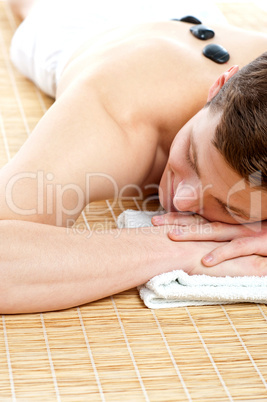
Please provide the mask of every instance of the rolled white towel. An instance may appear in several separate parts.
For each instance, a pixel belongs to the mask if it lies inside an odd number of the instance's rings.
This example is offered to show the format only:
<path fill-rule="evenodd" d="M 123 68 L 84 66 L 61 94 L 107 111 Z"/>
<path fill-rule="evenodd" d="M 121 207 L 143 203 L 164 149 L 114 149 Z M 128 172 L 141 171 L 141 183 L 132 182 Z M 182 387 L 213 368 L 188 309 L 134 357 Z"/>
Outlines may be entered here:
<path fill-rule="evenodd" d="M 190 275 L 179 269 L 156 276 L 143 285 L 138 288 L 140 296 L 147 307 L 155 309 L 160 308 L 181 307 L 185 306 L 204 305 L 224 304 L 246 302 L 263 303 L 267 303 L 267 276 L 261 277 L 252 276 L 236 277 L 214 277 L 206 275 Z M 129 228 L 151 226 L 151 217 L 157 213 L 153 212 L 146 212 L 127 210 L 122 213 L 118 218 L 117 224 L 120 228 L 124 227 Z"/>

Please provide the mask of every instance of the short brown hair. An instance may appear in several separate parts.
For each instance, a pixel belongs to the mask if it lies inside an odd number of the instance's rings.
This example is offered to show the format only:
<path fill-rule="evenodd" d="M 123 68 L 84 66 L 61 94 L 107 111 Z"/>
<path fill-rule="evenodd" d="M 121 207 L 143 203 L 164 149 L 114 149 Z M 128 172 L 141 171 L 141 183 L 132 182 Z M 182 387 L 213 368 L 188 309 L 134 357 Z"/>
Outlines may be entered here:
<path fill-rule="evenodd" d="M 252 179 L 255 185 L 267 191 L 267 52 L 266 52 L 249 64 L 244 67 L 237 73 L 229 79 L 216 96 L 206 105 L 210 107 L 211 112 L 217 112 L 221 113 L 220 121 L 216 128 L 215 135 L 212 143 L 221 153 L 230 166 L 240 175 L 248 181 Z"/>

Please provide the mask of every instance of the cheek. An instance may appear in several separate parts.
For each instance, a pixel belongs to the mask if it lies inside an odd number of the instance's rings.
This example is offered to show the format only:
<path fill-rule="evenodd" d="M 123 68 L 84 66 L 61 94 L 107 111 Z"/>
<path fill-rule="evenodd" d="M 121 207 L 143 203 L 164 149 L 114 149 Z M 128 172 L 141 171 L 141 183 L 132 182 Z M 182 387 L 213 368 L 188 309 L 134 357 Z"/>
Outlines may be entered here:
<path fill-rule="evenodd" d="M 231 224 L 235 224 L 238 223 L 235 219 L 228 215 L 224 213 L 222 209 L 212 197 L 207 196 L 207 194 L 203 195 L 202 196 L 201 207 L 199 211 L 199 214 L 211 222 L 217 222 L 217 221 Z"/>

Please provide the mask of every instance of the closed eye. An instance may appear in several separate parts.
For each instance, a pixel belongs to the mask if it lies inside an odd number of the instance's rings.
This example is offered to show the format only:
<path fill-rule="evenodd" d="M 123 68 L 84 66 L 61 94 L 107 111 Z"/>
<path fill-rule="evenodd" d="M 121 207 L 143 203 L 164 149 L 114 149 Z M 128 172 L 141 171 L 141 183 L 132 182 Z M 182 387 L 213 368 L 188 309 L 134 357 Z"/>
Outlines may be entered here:
<path fill-rule="evenodd" d="M 242 216 L 242 215 L 232 210 L 225 204 L 220 200 L 216 198 L 216 199 L 218 203 L 221 208 L 221 211 L 226 215 L 235 219 L 238 219 L 240 224 L 241 220 L 242 222 L 246 222 L 249 218 L 249 217 Z"/>

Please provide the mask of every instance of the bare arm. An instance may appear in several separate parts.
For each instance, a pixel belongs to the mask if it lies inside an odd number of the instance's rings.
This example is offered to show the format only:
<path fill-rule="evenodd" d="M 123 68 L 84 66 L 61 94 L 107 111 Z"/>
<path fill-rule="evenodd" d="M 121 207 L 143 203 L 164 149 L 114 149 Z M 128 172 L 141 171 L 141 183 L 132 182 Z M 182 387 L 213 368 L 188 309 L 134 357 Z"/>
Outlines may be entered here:
<path fill-rule="evenodd" d="M 140 143 L 140 150 L 129 138 L 126 131 L 106 109 L 92 83 L 81 79 L 65 92 L 48 111 L 38 124 L 31 135 L 16 155 L 0 172 L 0 219 L 13 219 L 37 222 L 60 226 L 67 226 L 69 219 L 73 221 L 79 216 L 85 205 L 92 201 L 116 197 L 121 189 L 127 184 L 141 185 L 151 168 L 155 151 L 148 126 L 146 131 L 147 139 L 144 135 L 139 141 L 149 141 L 149 151 Z"/>
<path fill-rule="evenodd" d="M 81 235 L 74 230 L 35 223 L 18 221 L 1 221 L 0 226 L 0 273 L 1 277 L 0 306 L 0 312 L 5 314 L 63 309 L 86 303 L 130 288 L 141 284 L 159 273 L 173 270 L 174 264 L 170 254 L 176 250 L 178 258 L 178 249 L 174 243 L 169 241 L 166 235 L 161 235 L 159 229 L 153 230 L 148 228 L 138 232 L 134 230 L 115 230 L 109 233 L 101 234 L 86 232 Z"/>
<path fill-rule="evenodd" d="M 214 242 L 189 242 L 178 244 L 170 241 L 164 228 L 144 228 L 137 231 L 133 229 L 115 230 L 111 233 L 100 234 L 87 232 L 79 234 L 69 229 L 29 222 L 17 221 L 1 221 L 0 226 L 0 273 L 1 277 L 0 292 L 0 314 L 7 314 L 46 311 L 68 308 L 90 302 L 142 284 L 154 276 L 175 269 L 182 269 L 190 274 L 201 274 L 206 273 L 219 276 L 232 275 L 262 275 L 267 274 L 267 267 L 265 262 L 254 256 L 246 257 L 224 262 L 212 268 L 205 268 L 200 261 L 204 253 L 214 248 Z"/>

